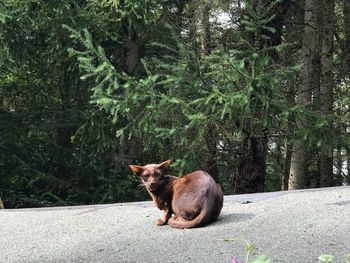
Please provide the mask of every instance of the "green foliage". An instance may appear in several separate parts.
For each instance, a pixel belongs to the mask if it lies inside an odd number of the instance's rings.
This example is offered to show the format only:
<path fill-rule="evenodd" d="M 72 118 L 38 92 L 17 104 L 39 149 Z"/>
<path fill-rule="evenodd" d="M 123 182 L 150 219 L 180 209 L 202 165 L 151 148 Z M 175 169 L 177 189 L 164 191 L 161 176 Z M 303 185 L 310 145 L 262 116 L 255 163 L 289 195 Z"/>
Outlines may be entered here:
<path fill-rule="evenodd" d="M 282 68 L 269 59 L 270 49 L 260 49 L 261 44 L 249 40 L 249 36 L 243 36 L 233 49 L 225 51 L 218 48 L 208 57 L 200 58 L 180 39 L 174 34 L 176 46 L 172 47 L 155 45 L 169 51 L 167 56 L 149 58 L 144 60 L 148 75 L 146 78 L 139 79 L 120 72 L 114 67 L 101 46 L 94 46 L 91 34 L 86 30 L 80 32 L 70 29 L 71 38 L 79 41 L 84 46 L 82 50 L 71 50 L 71 54 L 76 55 L 84 74 L 82 79 L 91 78 L 96 82 L 93 88 L 92 100 L 101 108 L 111 113 L 115 123 L 122 119 L 127 120 L 126 125 L 117 131 L 117 135 L 122 139 L 142 138 L 146 150 L 157 148 L 166 156 L 171 152 L 178 161 L 175 166 L 193 168 L 188 164 L 201 165 L 202 156 L 207 154 L 206 146 L 203 142 L 206 127 L 211 126 L 220 133 L 220 140 L 226 145 L 238 138 L 243 130 L 251 135 L 260 135 L 262 129 L 271 129 L 274 121 L 286 121 L 279 116 L 286 116 L 285 111 L 289 111 L 289 107 L 278 95 L 277 85 L 281 77 L 294 72 L 292 68 Z M 253 30 L 252 25 L 263 31 L 269 21 L 264 13 L 261 18 L 251 11 L 253 19 L 246 17 L 244 21 L 248 31 Z M 199 157 L 198 152 L 204 153 Z"/>
<path fill-rule="evenodd" d="M 269 263 L 271 262 L 269 258 L 270 257 L 268 257 L 264 255 L 259 255 L 261 256 L 257 256 L 251 263 Z"/>
<path fill-rule="evenodd" d="M 118 0 L 106 0 L 98 1 L 90 0 L 90 3 L 100 5 L 104 7 L 111 7 L 116 12 L 117 22 L 127 18 L 130 27 L 135 25 L 138 29 L 143 29 L 144 25 L 147 25 L 155 22 L 159 15 L 159 13 L 157 13 L 157 9 L 158 1 L 152 0 L 139 1 L 131 0 L 122 1 Z"/>
<path fill-rule="evenodd" d="M 282 44 L 276 46 L 270 45 L 276 29 L 271 26 L 278 0 L 269 5 L 264 1 L 245 1 L 241 8 L 227 2 L 213 2 L 211 16 L 217 18 L 212 23 L 210 52 L 204 56 L 199 53 L 200 33 L 199 14 L 203 8 L 203 2 L 139 0 L 93 0 L 83 1 L 5 0 L 0 3 L 0 194 L 7 207 L 110 202 L 144 199 L 147 193 L 137 188 L 137 178 L 130 175 L 127 164 L 156 162 L 170 158 L 174 160 L 174 174 L 181 174 L 196 169 L 207 169 L 206 159 L 211 153 L 207 142 L 209 127 L 213 134 L 217 150 L 217 162 L 220 172 L 220 182 L 228 194 L 231 190 L 231 175 L 238 162 L 243 138 L 267 136 L 269 141 L 266 190 L 279 190 L 285 141 L 302 140 L 312 153 L 323 147 L 349 149 L 348 122 L 349 117 L 348 106 L 349 77 L 339 55 L 335 56 L 337 77 L 335 95 L 335 113 L 326 117 L 313 108 L 296 106 L 289 94 L 298 81 L 297 77 L 300 45 L 300 27 L 284 32 Z M 225 26 L 219 23 L 217 13 L 230 13 L 232 20 Z M 286 18 L 296 27 L 302 18 L 293 13 Z M 317 165 L 313 157 L 310 172 L 317 178 Z M 305 125 L 303 130 L 294 129 L 297 120 Z"/>
<path fill-rule="evenodd" d="M 241 238 L 226 238 L 228 239 L 224 239 L 224 241 L 242 241 L 244 242 L 246 246 L 245 263 L 269 263 L 271 262 L 269 257 L 265 255 L 261 255 L 257 256 L 251 261 L 248 259 L 250 259 L 250 255 L 253 253 L 254 249 L 254 245 L 246 240 Z M 232 263 L 239 263 L 236 257 L 233 261 Z"/>
<path fill-rule="evenodd" d="M 122 152 L 117 160 L 116 153 L 120 146 L 114 141 L 115 132 L 112 121 L 89 103 L 90 92 L 79 78 L 76 59 L 68 56 L 67 48 L 75 45 L 74 41 L 70 41 L 68 32 L 63 28 L 63 24 L 79 28 L 83 25 L 88 27 L 96 22 L 100 26 L 110 23 L 109 16 L 103 21 L 93 13 L 90 7 L 76 1 L 9 1 L 1 2 L 0 47 L 1 52 L 6 52 L 7 57 L 1 57 L 0 92 L 1 106 L 0 110 L 1 122 L 0 146 L 1 150 L 0 163 L 0 195 L 4 201 L 6 207 L 21 207 L 93 203 L 125 201 L 143 198 L 144 193 L 134 190 L 138 184 L 135 178 L 131 178 Z M 104 41 L 108 41 L 114 34 L 109 34 Z"/>
<path fill-rule="evenodd" d="M 319 256 L 318 259 L 319 261 L 324 262 L 331 262 L 333 260 L 333 256 L 328 254 L 323 254 Z"/>
<path fill-rule="evenodd" d="M 251 254 L 254 250 L 254 245 L 244 239 L 240 238 L 227 238 L 223 240 L 227 242 L 230 241 L 242 241 L 244 242 L 246 246 L 245 263 L 270 263 L 271 261 L 269 257 L 265 255 L 261 255 L 257 256 L 251 261 L 249 259 Z M 334 256 L 329 254 L 323 254 L 319 256 L 318 259 L 321 262 L 329 262 L 333 261 Z M 232 263 L 239 263 L 239 262 L 236 257 L 235 257 Z M 349 255 L 347 258 L 347 263 L 349 260 Z"/>

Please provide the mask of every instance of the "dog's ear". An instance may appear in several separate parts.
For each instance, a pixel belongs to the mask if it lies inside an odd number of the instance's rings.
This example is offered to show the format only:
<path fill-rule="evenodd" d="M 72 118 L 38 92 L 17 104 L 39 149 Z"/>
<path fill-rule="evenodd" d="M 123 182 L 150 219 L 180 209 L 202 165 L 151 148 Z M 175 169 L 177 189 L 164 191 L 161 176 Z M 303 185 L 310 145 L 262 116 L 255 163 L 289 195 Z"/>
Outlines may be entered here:
<path fill-rule="evenodd" d="M 135 175 L 140 175 L 143 170 L 143 167 L 142 166 L 134 165 L 129 165 L 129 166 L 133 173 L 137 174 Z"/>
<path fill-rule="evenodd" d="M 173 160 L 169 160 L 165 161 L 158 165 L 158 169 L 163 170 L 161 171 L 165 171 L 170 165 L 172 161 Z"/>

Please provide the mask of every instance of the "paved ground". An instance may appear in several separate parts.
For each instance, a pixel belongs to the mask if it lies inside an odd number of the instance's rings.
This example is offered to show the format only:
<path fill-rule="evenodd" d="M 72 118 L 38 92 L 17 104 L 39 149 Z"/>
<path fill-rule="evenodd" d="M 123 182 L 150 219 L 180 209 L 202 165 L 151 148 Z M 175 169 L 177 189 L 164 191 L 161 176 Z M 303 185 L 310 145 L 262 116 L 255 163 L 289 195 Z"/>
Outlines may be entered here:
<path fill-rule="evenodd" d="M 319 254 L 328 253 L 335 255 L 333 262 L 343 263 L 350 250 L 350 187 L 343 187 L 316 190 L 284 192 L 238 196 L 227 196 L 219 221 L 204 228 L 185 230 L 172 229 L 168 226 L 157 227 L 154 221 L 162 214 L 150 202 L 74 207 L 35 209 L 0 210 L 0 262 L 12 262 L 16 263 L 29 262 L 75 262 L 184 263 L 188 262 L 231 263 L 235 255 L 242 263 L 245 249 L 244 243 L 240 241 L 224 241 L 229 238 L 243 238 L 255 244 L 255 254 L 265 253 L 270 256 L 273 262 L 303 263 L 316 262 Z"/>

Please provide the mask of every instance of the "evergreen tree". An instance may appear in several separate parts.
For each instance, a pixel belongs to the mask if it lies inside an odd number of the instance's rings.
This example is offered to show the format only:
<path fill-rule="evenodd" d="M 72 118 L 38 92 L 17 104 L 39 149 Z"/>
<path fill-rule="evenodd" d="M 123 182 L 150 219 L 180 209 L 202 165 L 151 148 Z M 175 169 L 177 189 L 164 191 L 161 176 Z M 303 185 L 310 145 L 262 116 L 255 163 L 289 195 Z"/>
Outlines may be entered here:
<path fill-rule="evenodd" d="M 331 2 L 318 0 L 294 1 L 172 1 L 102 0 L 27 1 L 3 0 L 0 5 L 0 195 L 6 207 L 100 203 L 145 199 L 145 192 L 137 187 L 138 181 L 129 171 L 127 163 L 155 163 L 167 159 L 174 159 L 173 174 L 178 175 L 198 169 L 208 170 L 223 187 L 225 193 L 240 193 L 281 190 L 281 186 L 293 188 L 313 187 L 330 185 L 333 166 L 339 167 L 332 183 L 337 185 L 349 183 L 349 175 L 341 167 L 349 157 L 349 22 L 349 10 L 347 0 Z M 333 165 L 330 157 L 336 148 L 336 154 Z"/>

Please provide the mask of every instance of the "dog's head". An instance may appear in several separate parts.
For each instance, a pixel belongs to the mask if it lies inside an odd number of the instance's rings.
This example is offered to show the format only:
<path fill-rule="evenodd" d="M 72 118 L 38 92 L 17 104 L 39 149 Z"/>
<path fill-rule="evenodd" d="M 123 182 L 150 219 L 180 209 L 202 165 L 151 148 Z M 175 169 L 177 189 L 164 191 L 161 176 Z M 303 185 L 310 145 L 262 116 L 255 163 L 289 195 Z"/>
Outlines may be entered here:
<path fill-rule="evenodd" d="M 134 165 L 129 165 L 130 169 L 139 177 L 146 188 L 151 192 L 156 192 L 162 184 L 164 177 L 166 171 L 171 163 L 171 160 L 167 160 L 159 164 L 149 164 L 144 166 Z"/>

